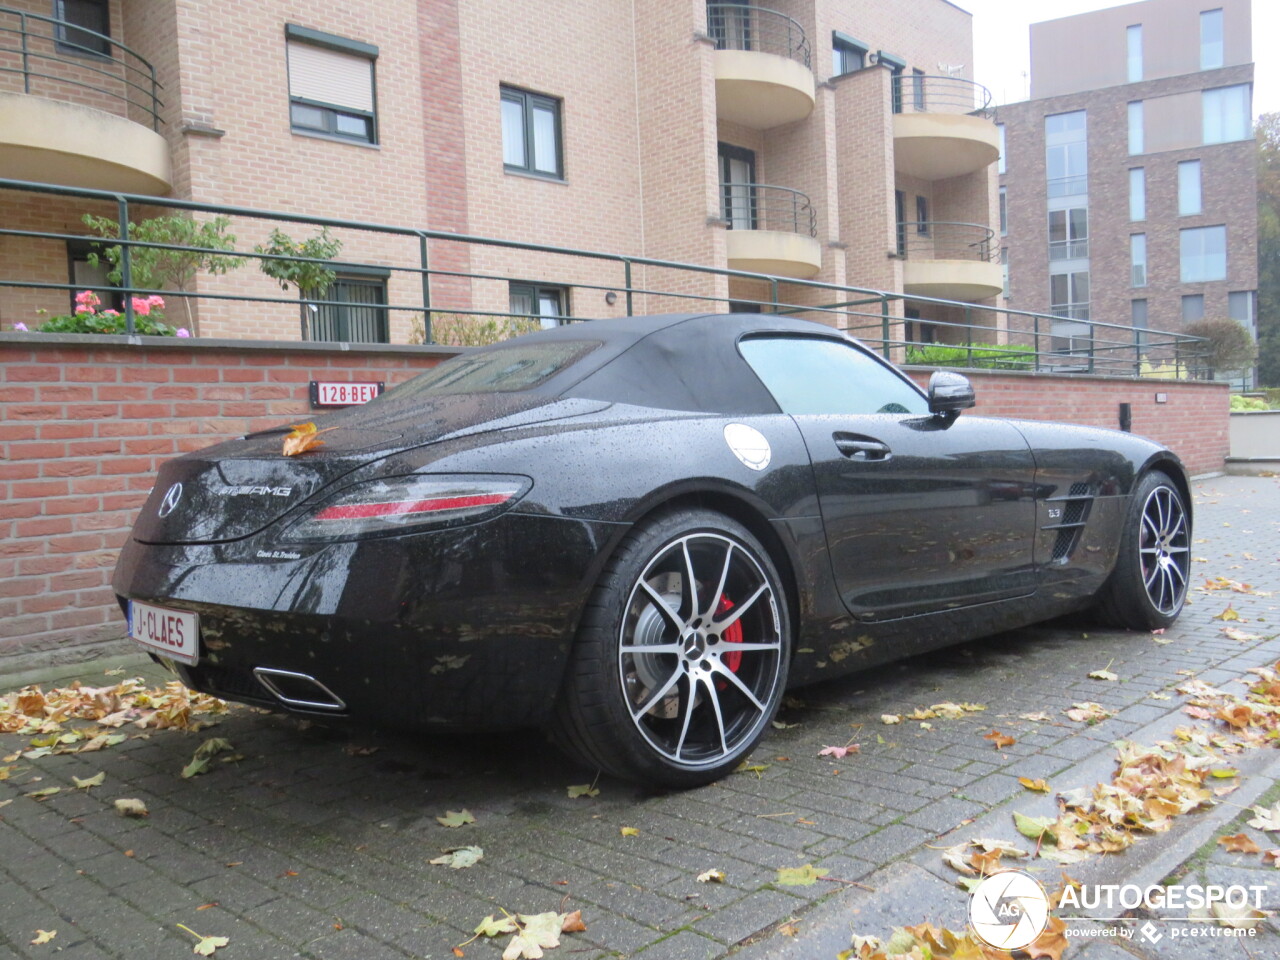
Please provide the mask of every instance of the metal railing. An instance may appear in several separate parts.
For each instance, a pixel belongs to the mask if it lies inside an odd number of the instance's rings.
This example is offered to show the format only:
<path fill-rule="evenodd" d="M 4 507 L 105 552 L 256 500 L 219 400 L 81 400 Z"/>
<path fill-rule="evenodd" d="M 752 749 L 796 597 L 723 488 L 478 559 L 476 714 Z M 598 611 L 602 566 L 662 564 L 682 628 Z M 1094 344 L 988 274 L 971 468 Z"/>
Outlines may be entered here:
<path fill-rule="evenodd" d="M 910 113 L 965 114 L 991 117 L 992 94 L 989 89 L 974 81 L 957 77 L 916 74 L 898 74 L 893 77 L 893 101 L 896 112 Z"/>
<path fill-rule="evenodd" d="M 719 50 L 735 50 L 761 52 L 779 55 L 799 62 L 807 68 L 811 68 L 811 54 L 809 42 L 802 26 L 794 19 L 783 13 L 754 5 L 730 3 L 707 3 L 707 26 L 709 35 Z"/>
<path fill-rule="evenodd" d="M 808 196 L 800 191 L 785 187 L 751 183 L 721 183 L 723 214 L 731 229 L 748 230 L 766 230 L 797 233 L 815 237 L 817 232 L 816 212 Z"/>
<path fill-rule="evenodd" d="M 1089 256 L 1089 244 L 1088 237 L 1064 240 L 1051 240 L 1049 244 L 1048 259 L 1052 261 L 1085 258 Z"/>
<path fill-rule="evenodd" d="M 211 314 L 233 305 L 240 323 L 249 307 L 257 317 L 272 316 L 274 338 L 303 305 L 314 309 L 351 307 L 351 302 L 309 295 L 305 299 L 256 292 L 279 289 L 273 280 L 226 284 L 235 274 L 213 277 L 198 290 L 143 288 L 132 281 L 132 259 L 142 250 L 245 258 L 248 272 L 265 263 L 322 263 L 339 274 L 377 273 L 389 279 L 387 303 L 364 306 L 389 316 L 401 312 L 418 321 L 426 343 L 433 343 L 432 318 L 447 315 L 506 323 L 521 310 L 476 308 L 474 291 L 489 288 L 488 304 L 496 307 L 495 285 L 505 293 L 514 277 L 529 276 L 533 262 L 541 281 L 571 291 L 578 310 L 589 295 L 599 295 L 623 313 L 763 311 L 818 320 L 847 331 L 892 360 L 954 366 L 998 366 L 1003 369 L 1168 377 L 1204 377 L 1203 338 L 1089 319 L 1069 341 L 1062 339 L 1064 317 L 694 264 L 393 225 L 0 179 L 0 207 L 13 196 L 47 195 L 78 199 L 87 213 L 114 212 L 123 229 L 102 245 L 121 247 L 119 285 L 51 282 L 44 266 L 49 243 L 84 242 L 86 237 L 59 227 L 44 229 L 0 226 L 0 238 L 10 238 L 0 282 L 0 318 L 8 345 L 16 319 L 39 325 L 29 305 L 39 296 L 50 302 L 89 288 L 106 298 L 122 294 L 127 333 L 135 333 L 133 295 L 162 294 L 167 310 L 186 301 Z M 129 222 L 164 214 L 232 217 L 235 231 L 265 234 L 270 227 L 296 225 L 342 231 L 347 238 L 341 261 L 138 241 L 130 237 Z M 450 263 L 467 262 L 481 250 L 506 251 L 509 263 L 490 272 L 432 267 L 433 259 Z M 406 242 L 399 254 L 388 248 L 394 237 Z M 25 259 L 23 243 L 30 243 L 31 257 Z"/>
<path fill-rule="evenodd" d="M 147 118 L 153 130 L 159 130 L 162 103 L 154 66 L 130 48 L 108 36 L 70 22 L 0 5 L 0 76 L 20 79 L 22 93 L 96 106 L 100 102 L 120 108 L 126 118 L 134 109 Z M 0 82 L 0 90 L 7 89 L 9 81 Z"/>
<path fill-rule="evenodd" d="M 1048 198 L 1058 198 L 1070 196 L 1086 195 L 1088 191 L 1088 175 L 1072 175 L 1067 177 L 1051 178 L 1046 181 L 1047 194 Z"/>
<path fill-rule="evenodd" d="M 906 221 L 898 224 L 899 252 L 908 259 L 927 260 L 963 260 L 987 262 L 994 262 L 997 254 L 993 246 L 994 230 L 980 224 L 949 221 Z"/>

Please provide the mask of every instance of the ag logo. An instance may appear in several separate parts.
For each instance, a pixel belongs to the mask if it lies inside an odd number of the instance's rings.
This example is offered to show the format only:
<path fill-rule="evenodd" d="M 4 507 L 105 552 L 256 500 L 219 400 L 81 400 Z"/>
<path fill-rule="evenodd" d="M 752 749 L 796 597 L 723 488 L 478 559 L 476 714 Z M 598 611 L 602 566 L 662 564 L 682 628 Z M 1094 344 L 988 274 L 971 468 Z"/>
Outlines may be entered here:
<path fill-rule="evenodd" d="M 1000 950 L 1011 951 L 1023 948 L 1034 942 L 1046 928 L 1049 917 L 1049 899 L 1040 883 L 1028 874 L 1018 871 L 1006 871 L 986 877 L 972 891 L 968 909 L 969 923 L 975 934 L 987 944 Z"/>
<path fill-rule="evenodd" d="M 158 517 L 164 518 L 171 514 L 177 507 L 182 496 L 183 490 L 183 485 L 179 482 L 173 484 L 166 492 L 158 510 Z"/>

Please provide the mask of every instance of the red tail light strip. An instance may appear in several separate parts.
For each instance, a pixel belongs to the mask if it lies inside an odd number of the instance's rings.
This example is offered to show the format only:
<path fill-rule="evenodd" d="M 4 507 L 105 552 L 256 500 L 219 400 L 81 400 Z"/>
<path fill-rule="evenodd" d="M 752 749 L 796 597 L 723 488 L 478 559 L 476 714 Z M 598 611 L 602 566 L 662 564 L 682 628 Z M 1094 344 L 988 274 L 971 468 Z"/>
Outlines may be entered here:
<path fill-rule="evenodd" d="M 513 493 L 493 493 L 468 495 L 412 500 L 330 506 L 318 512 L 313 519 L 319 521 L 347 520 L 426 513 L 498 505 L 512 498 Z"/>

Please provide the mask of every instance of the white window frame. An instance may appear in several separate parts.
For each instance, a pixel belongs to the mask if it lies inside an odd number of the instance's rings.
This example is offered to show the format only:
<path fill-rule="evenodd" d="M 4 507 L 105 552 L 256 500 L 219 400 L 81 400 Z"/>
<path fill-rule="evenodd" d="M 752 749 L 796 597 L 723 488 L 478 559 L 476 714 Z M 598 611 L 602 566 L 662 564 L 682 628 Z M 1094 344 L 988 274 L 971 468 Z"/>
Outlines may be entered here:
<path fill-rule="evenodd" d="M 1215 144 L 1253 139 L 1251 92 L 1250 84 L 1240 84 L 1202 90 L 1202 139 L 1205 144 Z"/>
<path fill-rule="evenodd" d="M 1203 213 L 1201 160 L 1195 160 L 1178 162 L 1178 216 L 1191 216 Z"/>
<path fill-rule="evenodd" d="M 1221 68 L 1225 63 L 1225 34 L 1224 11 L 1220 8 L 1200 12 L 1200 69 L 1205 70 Z M 1217 33 L 1216 39 L 1211 38 L 1213 33 Z"/>
<path fill-rule="evenodd" d="M 1126 31 L 1127 59 L 1127 79 L 1130 83 L 1142 81 L 1144 75 L 1143 54 L 1143 29 L 1141 24 L 1127 26 Z"/>
<path fill-rule="evenodd" d="M 1148 283 L 1148 275 L 1147 266 L 1148 262 L 1147 237 L 1145 233 L 1137 233 L 1130 236 L 1131 271 L 1131 286 L 1135 288 L 1147 287 Z"/>
<path fill-rule="evenodd" d="M 1143 100 L 1128 102 L 1128 151 L 1131 156 L 1145 154 L 1144 115 Z"/>
<path fill-rule="evenodd" d="M 1146 184 L 1145 167 L 1135 167 L 1129 169 L 1129 216 L 1131 222 L 1145 221 L 1147 216 L 1146 211 Z"/>
<path fill-rule="evenodd" d="M 1227 277 L 1227 229 L 1224 225 L 1180 229 L 1180 283 L 1190 283 L 1224 281 Z"/>

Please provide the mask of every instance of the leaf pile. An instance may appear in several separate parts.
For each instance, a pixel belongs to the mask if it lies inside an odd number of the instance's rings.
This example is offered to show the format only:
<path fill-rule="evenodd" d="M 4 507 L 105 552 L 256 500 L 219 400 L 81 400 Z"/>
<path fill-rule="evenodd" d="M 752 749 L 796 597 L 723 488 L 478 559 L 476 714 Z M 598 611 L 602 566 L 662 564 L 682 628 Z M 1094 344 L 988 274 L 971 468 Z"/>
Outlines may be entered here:
<path fill-rule="evenodd" d="M 29 686 L 0 698 L 0 732 L 32 737 L 29 749 L 21 754 L 28 760 L 50 755 L 91 752 L 110 747 L 128 738 L 124 733 L 110 733 L 100 728 L 117 729 L 127 725 L 146 730 L 175 729 L 194 732 L 212 725 L 230 708 L 227 703 L 217 698 L 188 690 L 180 681 L 172 681 L 162 687 L 148 688 L 142 678 L 135 677 L 107 687 L 87 687 L 77 681 L 66 687 L 44 691 L 38 686 Z M 77 721 L 88 722 L 97 726 L 71 726 Z"/>
<path fill-rule="evenodd" d="M 914 926 L 896 928 L 887 942 L 882 942 L 875 937 L 853 936 L 851 948 L 836 955 L 838 960 L 923 960 L 1008 960 L 1010 953 L 989 946 L 967 932 L 958 933 L 947 928 L 924 922 Z M 1041 937 L 1023 949 L 1029 957 L 1059 960 L 1067 944 L 1064 920 L 1050 916 L 1049 923 Z"/>
<path fill-rule="evenodd" d="M 581 932 L 587 930 L 579 911 L 568 913 L 549 912 L 535 915 L 511 914 L 504 912 L 501 918 L 489 914 L 475 929 L 472 941 L 479 937 L 497 937 L 509 934 L 513 935 L 502 955 L 503 960 L 537 960 L 543 956 L 543 950 L 560 946 L 559 938 L 562 933 Z M 458 954 L 462 945 L 472 942 L 468 940 L 453 951 Z"/>
<path fill-rule="evenodd" d="M 939 718 L 946 719 L 958 719 L 967 715 L 985 711 L 988 707 L 984 704 L 970 703 L 955 703 L 947 702 L 934 704 L 927 708 L 918 708 L 908 714 L 900 715 L 885 714 L 881 718 L 882 722 L 888 725 L 900 723 L 904 719 L 923 721 Z"/>

